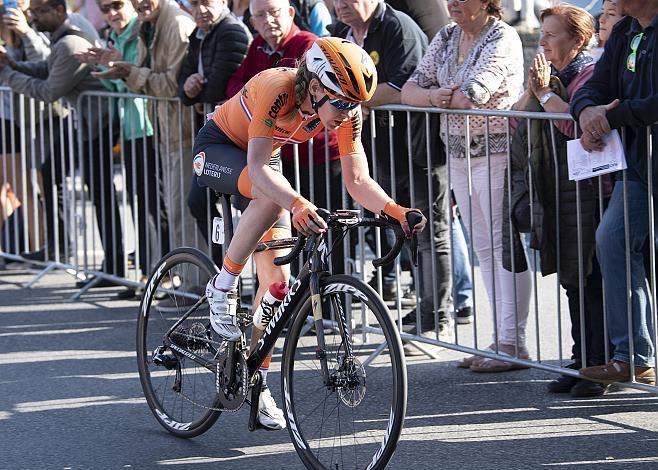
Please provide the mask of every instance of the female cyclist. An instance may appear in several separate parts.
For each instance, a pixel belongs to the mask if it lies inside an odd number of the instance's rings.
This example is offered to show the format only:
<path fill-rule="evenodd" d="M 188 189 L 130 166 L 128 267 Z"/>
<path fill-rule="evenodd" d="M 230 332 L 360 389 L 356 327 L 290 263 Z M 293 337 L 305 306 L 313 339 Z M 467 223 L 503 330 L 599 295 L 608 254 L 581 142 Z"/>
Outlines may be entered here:
<path fill-rule="evenodd" d="M 211 119 L 200 131 L 195 141 L 194 167 L 200 183 L 223 193 L 241 196 L 248 200 L 225 257 L 221 271 L 207 284 L 206 293 L 210 307 L 210 320 L 213 328 L 224 340 L 235 341 L 240 337 L 240 331 L 236 324 L 237 288 L 239 275 L 259 241 L 290 237 L 290 226 L 287 211 L 292 213 L 292 226 L 304 235 L 323 232 L 328 228 L 314 205 L 295 191 L 280 171 L 278 149 L 285 144 L 306 142 L 325 128 L 337 130 L 343 180 L 350 195 L 361 205 L 376 214 L 383 213 L 399 220 L 406 233 L 423 231 L 426 219 L 410 229 L 406 221 L 406 212 L 419 210 L 398 206 L 369 175 L 367 161 L 360 138 L 362 123 L 360 103 L 369 100 L 375 92 L 377 81 L 375 65 L 365 51 L 351 42 L 336 38 L 319 38 L 309 49 L 297 68 L 277 68 L 264 71 L 252 78 L 239 93 L 216 109 Z M 254 306 L 271 283 L 289 280 L 288 268 L 273 266 L 272 259 L 282 253 L 266 251 L 257 255 L 256 266 L 261 284 Z M 286 425 L 282 414 L 266 389 L 261 395 L 260 423 L 271 428 L 282 428 Z M 255 328 L 252 332 L 252 344 L 259 340 L 259 333 Z"/>

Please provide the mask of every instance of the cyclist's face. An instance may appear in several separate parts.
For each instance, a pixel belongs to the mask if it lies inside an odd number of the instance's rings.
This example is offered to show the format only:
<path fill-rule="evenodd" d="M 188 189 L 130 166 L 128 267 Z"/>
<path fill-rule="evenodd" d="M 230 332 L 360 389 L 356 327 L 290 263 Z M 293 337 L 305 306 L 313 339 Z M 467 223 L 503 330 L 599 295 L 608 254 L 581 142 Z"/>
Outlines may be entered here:
<path fill-rule="evenodd" d="M 325 127 L 329 130 L 334 130 L 356 113 L 359 112 L 359 107 L 348 109 L 339 109 L 330 102 L 330 100 L 326 100 L 318 110 L 318 116 Z M 325 91 L 316 79 L 313 79 L 309 86 L 309 91 L 317 102 L 325 97 Z"/>

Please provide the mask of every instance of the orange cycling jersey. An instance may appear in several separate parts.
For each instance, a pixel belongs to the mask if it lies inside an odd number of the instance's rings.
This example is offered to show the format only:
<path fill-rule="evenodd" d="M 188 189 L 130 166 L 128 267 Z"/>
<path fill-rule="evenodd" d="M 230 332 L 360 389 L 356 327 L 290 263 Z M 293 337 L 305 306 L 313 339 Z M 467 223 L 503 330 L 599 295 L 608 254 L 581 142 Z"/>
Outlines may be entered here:
<path fill-rule="evenodd" d="M 248 140 L 252 138 L 270 138 L 273 142 L 273 152 L 285 144 L 306 142 L 323 130 L 324 126 L 317 115 L 307 115 L 295 106 L 295 85 L 296 69 L 286 68 L 276 68 L 263 71 L 256 75 L 244 86 L 240 92 L 216 109 L 212 117 L 217 126 L 242 150 L 247 151 Z M 356 109 L 349 119 L 342 123 L 337 130 L 339 153 L 341 157 L 364 152 L 360 138 L 361 130 L 361 113 Z"/>

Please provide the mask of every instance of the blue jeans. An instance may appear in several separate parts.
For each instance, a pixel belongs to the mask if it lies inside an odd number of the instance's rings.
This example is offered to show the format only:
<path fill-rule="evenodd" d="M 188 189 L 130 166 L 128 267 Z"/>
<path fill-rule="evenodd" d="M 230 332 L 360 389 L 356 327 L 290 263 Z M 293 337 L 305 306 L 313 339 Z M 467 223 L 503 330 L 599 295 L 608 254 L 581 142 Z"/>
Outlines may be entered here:
<path fill-rule="evenodd" d="M 627 310 L 627 295 L 630 289 L 631 299 L 632 332 L 635 367 L 651 367 L 654 354 L 652 313 L 649 302 L 648 273 L 645 264 L 647 260 L 646 247 L 649 232 L 648 199 L 646 187 L 641 183 L 630 181 L 626 182 L 627 204 L 629 214 L 630 285 L 626 275 L 626 251 L 624 213 L 624 182 L 617 181 L 608 207 L 604 214 L 596 233 L 597 256 L 601 267 L 604 284 L 607 313 L 607 321 L 610 339 L 615 348 L 613 359 L 630 363 L 629 332 Z"/>
<path fill-rule="evenodd" d="M 451 230 L 452 234 L 453 252 L 453 277 L 455 297 L 454 303 L 456 311 L 466 306 L 473 307 L 472 296 L 473 287 L 471 273 L 471 266 L 469 260 L 467 242 L 466 244 L 465 232 L 461 218 L 454 218 Z"/>

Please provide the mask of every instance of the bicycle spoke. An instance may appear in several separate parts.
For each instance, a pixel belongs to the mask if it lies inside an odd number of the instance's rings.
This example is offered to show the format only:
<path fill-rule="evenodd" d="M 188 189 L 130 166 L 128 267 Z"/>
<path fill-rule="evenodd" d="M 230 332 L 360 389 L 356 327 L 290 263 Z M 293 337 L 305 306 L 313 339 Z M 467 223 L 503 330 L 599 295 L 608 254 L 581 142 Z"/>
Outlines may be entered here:
<path fill-rule="evenodd" d="M 391 354 L 389 340 L 384 331 L 395 334 L 394 327 L 383 304 L 364 301 L 367 297 L 351 295 L 346 286 L 343 290 L 338 287 L 323 297 L 323 309 L 332 309 L 322 314 L 333 317 L 337 323 L 324 323 L 338 331 L 338 325 L 343 324 L 348 335 L 337 334 L 325 334 L 324 359 L 316 359 L 317 336 L 298 336 L 287 340 L 294 344 L 293 358 L 284 358 L 292 392 L 291 408 L 299 432 L 308 444 L 313 466 L 335 469 L 365 468 L 375 459 L 383 458 L 382 446 L 389 447 L 387 437 L 391 418 L 390 410 L 396 410 L 400 378 L 393 373 L 400 367 L 401 349 L 397 339 L 395 354 Z M 361 366 L 374 352 L 379 350 L 382 343 L 387 344 L 379 356 L 365 366 Z M 295 329 L 290 334 L 299 334 L 306 318 L 295 320 Z M 322 372 L 322 361 L 326 361 L 328 374 L 326 378 Z M 311 315 L 309 304 L 300 316 Z M 394 427 L 397 436 L 401 428 L 401 419 Z M 318 394 L 318 381 L 325 390 L 323 395 Z M 346 311 L 342 305 L 353 305 L 352 311 Z M 381 419 L 383 408 L 390 419 Z M 341 321 L 341 309 L 346 318 Z M 369 335 L 360 335 L 367 330 Z M 355 282 L 345 280 L 349 285 Z M 394 447 L 397 437 L 392 442 Z"/>

